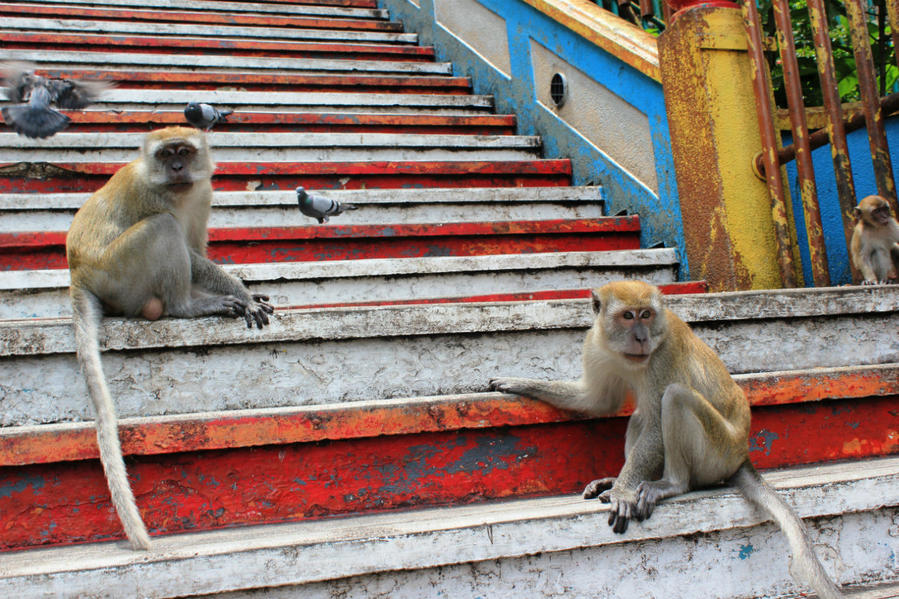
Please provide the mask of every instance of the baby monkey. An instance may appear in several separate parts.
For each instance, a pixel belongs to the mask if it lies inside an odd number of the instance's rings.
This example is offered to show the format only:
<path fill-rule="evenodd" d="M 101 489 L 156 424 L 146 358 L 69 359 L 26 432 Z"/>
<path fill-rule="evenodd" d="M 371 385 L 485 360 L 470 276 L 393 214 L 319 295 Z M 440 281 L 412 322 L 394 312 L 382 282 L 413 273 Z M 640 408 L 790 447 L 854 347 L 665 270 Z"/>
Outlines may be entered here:
<path fill-rule="evenodd" d="M 139 158 L 119 169 L 104 186 L 91 196 L 76 213 L 66 239 L 76 349 L 96 414 L 99 452 L 116 510 L 133 548 L 149 549 L 150 541 L 128 482 L 118 436 L 115 411 L 101 366 L 98 330 L 103 313 L 154 320 L 166 315 L 183 318 L 217 315 L 244 317 L 248 327 L 267 325 L 273 309 L 265 296 L 251 294 L 240 281 L 206 257 L 207 223 L 211 208 L 212 188 L 210 180 L 214 167 L 204 133 L 190 127 L 172 127 L 148 133 Z"/>
<path fill-rule="evenodd" d="M 726 481 L 736 486 L 750 502 L 767 514 L 782 528 L 789 542 L 797 569 L 822 599 L 834 599 L 843 596 L 819 563 L 801 520 L 757 472 L 748 458 L 750 410 L 746 397 L 715 353 L 690 330 L 689 326 L 664 306 L 660 289 L 637 280 L 609 283 L 593 293 L 594 324 L 587 334 L 583 349 L 583 375 L 578 381 L 544 381 L 520 378 L 496 378 L 489 383 L 493 389 L 543 400 L 558 407 L 591 416 L 612 415 L 619 409 L 628 391 L 636 396 L 636 408 L 628 423 L 625 442 L 625 462 L 617 478 L 601 478 L 586 485 L 584 498 L 597 498 L 611 505 L 609 523 L 617 534 L 625 532 L 631 519 L 642 520 L 649 518 L 659 500 Z"/>
<path fill-rule="evenodd" d="M 853 211 L 858 221 L 853 231 L 850 244 L 850 251 L 853 264 L 863 276 L 863 284 L 886 283 L 892 274 L 893 278 L 899 276 L 899 224 L 891 214 L 889 203 L 880 195 L 871 195 L 862 199 Z"/>

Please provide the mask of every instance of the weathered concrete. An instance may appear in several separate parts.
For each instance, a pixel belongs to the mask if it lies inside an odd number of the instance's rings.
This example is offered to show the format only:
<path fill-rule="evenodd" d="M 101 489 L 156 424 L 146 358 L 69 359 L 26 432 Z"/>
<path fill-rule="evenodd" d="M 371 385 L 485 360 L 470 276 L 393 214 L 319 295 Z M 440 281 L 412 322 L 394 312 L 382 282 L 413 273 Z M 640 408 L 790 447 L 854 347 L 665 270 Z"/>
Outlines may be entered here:
<path fill-rule="evenodd" d="M 523 160 L 539 156 L 542 144 L 539 137 L 504 135 L 458 135 L 359 133 L 288 133 L 235 133 L 214 131 L 206 134 L 217 161 L 297 161 L 434 160 Z M 15 133 L 0 133 L 0 154 L 4 161 L 95 162 L 128 162 L 136 158 L 142 138 L 132 133 L 60 133 L 45 139 L 27 139 Z"/>
<path fill-rule="evenodd" d="M 391 73 L 446 75 L 453 73 L 451 63 L 427 62 L 380 61 L 365 61 L 328 59 L 261 57 L 206 55 L 199 62 L 196 56 L 184 54 L 119 53 L 0 49 L 0 60 L 30 61 L 42 67 L 52 67 L 82 65 L 92 65 L 104 68 L 128 66 L 139 66 L 153 70 L 167 70 L 176 69 L 205 70 L 224 69 L 240 71 L 264 71 L 324 73 L 344 72 L 349 73 Z"/>
<path fill-rule="evenodd" d="M 0 590 L 5 596 L 102 597 L 174 597 L 300 584 L 265 593 L 267 597 L 371 596 L 389 592 L 391 597 L 496 596 L 536 592 L 544 596 L 694 598 L 698 596 L 724 599 L 777 595 L 800 590 L 789 576 L 782 536 L 731 490 L 699 491 L 664 502 L 647 522 L 633 524 L 625 535 L 615 535 L 607 525 L 607 506 L 573 496 L 209 532 L 158 538 L 151 553 L 135 552 L 119 544 L 100 544 L 8 553 L 0 563 Z M 825 566 L 842 583 L 899 582 L 895 559 L 899 496 L 899 459 L 889 458 L 770 473 L 767 478 L 807 522 Z"/>
<path fill-rule="evenodd" d="M 439 223 L 477 221 L 503 221 L 598 218 L 603 216 L 603 195 L 600 187 L 544 187 L 540 188 L 474 188 L 468 189 L 314 190 L 315 194 L 358 206 L 356 211 L 347 211 L 339 217 L 339 222 L 346 225 L 404 223 Z M 213 209 L 209 223 L 210 228 L 236 227 L 304 226 L 316 222 L 298 212 L 296 193 L 292 190 L 273 191 L 215 192 L 213 199 Z M 69 228 L 74 213 L 90 195 L 86 193 L 42 194 L 0 194 L 0 233 L 19 231 L 63 231 Z"/>
<path fill-rule="evenodd" d="M 589 300 L 542 301 L 280 311 L 266 331 L 248 330 L 242 322 L 216 318 L 146 322 L 106 319 L 101 333 L 105 370 L 121 416 L 143 415 L 313 404 L 481 391 L 492 376 L 525 376 L 548 379 L 576 379 L 580 374 L 580 350 L 584 334 L 592 319 Z M 675 310 L 694 324 L 694 330 L 714 348 L 733 373 L 899 362 L 899 286 L 794 293 L 762 292 L 747 295 L 713 294 L 707 304 L 700 298 L 668 298 Z M 86 391 L 73 351 L 69 319 L 2 321 L 0 330 L 0 424 L 6 426 L 90 419 Z M 779 303 L 786 307 L 778 311 L 764 308 Z"/>
<path fill-rule="evenodd" d="M 219 0 L 213 3 L 191 0 L 104 0 L 101 5 L 128 8 L 138 8 L 142 9 L 151 8 L 217 12 L 240 13 L 246 12 L 261 14 L 268 13 L 282 15 L 302 15 L 333 16 L 359 18 L 385 19 L 389 17 L 387 10 L 334 6 L 321 6 L 297 4 L 223 1 Z M 101 3 L 91 0 L 65 0 L 65 5 L 85 5 L 94 7 Z"/>
<path fill-rule="evenodd" d="M 54 31 L 115 34 L 131 34 L 185 36 L 203 36 L 221 38 L 248 38 L 266 40 L 278 40 L 301 41 L 308 40 L 325 41 L 380 42 L 414 44 L 418 42 L 418 35 L 414 33 L 286 28 L 244 26 L 240 27 L 213 25 L 116 21 L 96 21 L 76 19 L 43 19 L 12 17 L 5 17 L 0 30 Z"/>
<path fill-rule="evenodd" d="M 274 305 L 287 306 L 379 301 L 411 300 L 564 289 L 584 289 L 601 285 L 608 281 L 636 275 L 657 285 L 675 281 L 677 264 L 672 249 L 648 250 L 588 252 L 564 252 L 544 254 L 500 255 L 406 259 L 379 259 L 232 265 L 224 265 L 225 270 L 241 278 L 254 292 L 269 295 Z M 0 271 L 0 318 L 45 318 L 71 315 L 68 293 L 69 278 L 67 269 L 45 270 Z"/>

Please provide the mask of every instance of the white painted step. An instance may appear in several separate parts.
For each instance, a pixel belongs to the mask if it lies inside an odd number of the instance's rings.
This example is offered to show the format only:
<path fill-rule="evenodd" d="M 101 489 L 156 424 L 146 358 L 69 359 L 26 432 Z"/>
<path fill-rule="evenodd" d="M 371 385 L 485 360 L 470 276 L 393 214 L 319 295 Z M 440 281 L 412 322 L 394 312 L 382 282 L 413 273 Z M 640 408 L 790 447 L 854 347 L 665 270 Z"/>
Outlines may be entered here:
<path fill-rule="evenodd" d="M 593 322 L 590 300 L 442 304 L 280 311 L 266 330 L 247 329 L 242 321 L 219 318 L 149 322 L 106 318 L 100 344 L 108 349 L 102 360 L 121 417 L 319 404 L 484 391 L 494 376 L 524 376 L 548 379 L 574 379 L 581 375 L 580 353 L 586 328 Z M 899 362 L 899 286 L 872 286 L 669 296 L 668 303 L 722 358 L 732 373 L 743 373 Z M 0 427 L 91 419 L 84 383 L 76 361 L 70 320 L 62 319 L 0 321 L 0 389 L 5 397 Z"/>
<path fill-rule="evenodd" d="M 98 34 L 121 34 L 231 38 L 246 38 L 270 41 L 276 40 L 287 41 L 341 41 L 359 43 L 388 43 L 417 44 L 419 35 L 412 33 L 314 29 L 215 25 L 114 21 L 99 21 L 75 19 L 47 19 L 20 17 L 6 17 L 0 24 L 0 31 L 47 31 L 74 32 Z"/>
<path fill-rule="evenodd" d="M 389 19 L 388 10 L 332 6 L 319 6 L 308 4 L 269 3 L 261 2 L 238 2 L 221 0 L 54 0 L 50 2 L 39 2 L 43 5 L 64 6 L 82 6 L 92 8 L 129 8 L 142 10 L 151 9 L 186 11 L 194 12 L 198 11 L 259 14 L 301 16 L 337 17 L 359 19 Z M 17 3 L 27 3 L 29 0 L 17 0 Z"/>
<path fill-rule="evenodd" d="M 647 250 L 475 256 L 467 257 L 430 257 L 411 259 L 378 259 L 231 265 L 224 265 L 225 270 L 241 278 L 254 292 L 269 295 L 273 304 L 286 306 L 385 301 L 417 300 L 490 294 L 546 291 L 558 289 L 586 289 L 629 276 L 638 276 L 655 284 L 670 283 L 676 281 L 677 259 L 673 249 L 651 249 Z M 0 319 L 71 316 L 71 307 L 68 292 L 69 270 L 0 271 Z"/>
<path fill-rule="evenodd" d="M 163 90 L 113 89 L 104 93 L 89 111 L 155 110 L 183 111 L 188 102 L 199 101 L 213 104 L 221 108 L 231 108 L 235 111 L 251 111 L 287 113 L 298 112 L 419 114 L 456 115 L 489 114 L 493 111 L 494 101 L 492 96 L 439 94 L 407 94 L 303 92 L 257 92 L 214 90 Z M 4 90 L 0 90 L 0 99 L 6 99 Z"/>
<path fill-rule="evenodd" d="M 0 48 L 0 60 L 7 60 L 31 62 L 45 68 L 97 67 L 105 69 L 114 67 L 123 68 L 142 67 L 151 70 L 169 70 L 177 69 L 193 71 L 224 69 L 240 72 L 262 72 L 267 71 L 290 72 L 303 72 L 308 74 L 325 73 L 445 75 L 452 75 L 452 63 L 430 62 L 327 59 L 232 56 L 211 54 L 195 55 L 184 53 L 147 53 L 38 50 L 13 50 Z"/>
<path fill-rule="evenodd" d="M 228 599 L 259 597 L 250 590 L 264 588 L 267 599 L 389 596 L 393 599 L 540 597 L 544 596 L 670 599 L 739 599 L 779 597 L 805 590 L 791 579 L 783 536 L 730 488 L 691 493 L 662 502 L 649 520 L 631 525 L 625 535 L 614 535 L 607 523 L 607 505 L 573 495 L 245 528 L 158 537 L 151 552 L 134 552 L 123 543 L 104 543 L 6 553 L 0 561 L 0 595 L 10 597 L 162 597 L 205 596 L 229 592 Z M 826 569 L 843 585 L 899 584 L 895 556 L 899 551 L 895 528 L 899 513 L 899 458 L 881 458 L 848 463 L 768 472 L 764 475 L 804 519 Z M 857 599 L 889 596 L 883 593 L 858 595 Z"/>
<path fill-rule="evenodd" d="M 394 134 L 386 133 L 241 133 L 212 131 L 207 136 L 216 162 L 261 162 L 284 161 L 308 162 L 323 161 L 349 162 L 354 161 L 465 160 L 497 161 L 502 160 L 526 160 L 538 157 L 543 146 L 539 136 L 487 135 Z M 0 157 L 7 162 L 129 162 L 135 158 L 144 137 L 132 133 L 98 132 L 60 133 L 45 139 L 29 139 L 12 132 L 0 133 Z"/>
<path fill-rule="evenodd" d="M 457 188 L 362 190 L 311 190 L 314 194 L 357 206 L 357 210 L 347 212 L 331 220 L 332 224 L 349 225 L 402 223 L 406 224 L 503 221 L 598 218 L 603 216 L 602 189 L 597 186 L 581 187 L 505 188 Z M 232 227 L 307 226 L 316 222 L 298 211 L 296 193 L 292 190 L 217 192 L 213 196 L 213 208 L 209 226 L 213 228 Z M 0 194 L 0 233 L 23 231 L 68 231 L 74 213 L 91 194 L 85 193 L 38 193 Z"/>

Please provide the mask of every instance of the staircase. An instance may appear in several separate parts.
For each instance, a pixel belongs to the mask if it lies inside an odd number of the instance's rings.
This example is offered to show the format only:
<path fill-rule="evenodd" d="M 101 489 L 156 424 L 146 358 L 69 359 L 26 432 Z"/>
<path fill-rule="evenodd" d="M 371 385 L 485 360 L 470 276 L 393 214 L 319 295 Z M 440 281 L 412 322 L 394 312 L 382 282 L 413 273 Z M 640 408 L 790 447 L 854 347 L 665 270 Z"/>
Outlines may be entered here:
<path fill-rule="evenodd" d="M 584 421 L 533 400 L 484 391 L 493 375 L 578 378 L 582 337 L 591 320 L 589 288 L 626 276 L 661 284 L 673 309 L 719 352 L 753 403 L 752 459 L 807 520 L 827 568 L 866 597 L 896 596 L 899 502 L 899 286 L 708 294 L 701 282 L 678 282 L 674 250 L 639 248 L 639 215 L 604 215 L 602 188 L 572 186 L 569 160 L 543 157 L 540 137 L 516 134 L 516 116 L 494 114 L 492 97 L 470 94 L 471 84 L 369 0 L 231 2 L 223 0 L 61 0 L 0 4 L 0 60 L 30 60 L 42 75 L 115 81 L 99 103 L 73 117 L 67 131 L 37 142 L 0 129 L 0 596 L 175 597 L 230 593 L 226 597 L 275 596 L 485 596 L 722 597 L 793 596 L 800 590 L 790 578 L 780 535 L 728 489 L 705 490 L 667 502 L 646 522 L 617 537 L 606 526 L 605 507 L 576 496 L 587 481 L 619 470 L 627 410 L 612 418 Z M 99 465 L 87 392 L 74 355 L 64 245 L 67 228 L 79 204 L 136 154 L 142 132 L 182 122 L 187 101 L 210 102 L 236 111 L 209 135 L 217 165 L 209 255 L 278 305 L 274 323 L 260 332 L 223 318 L 148 322 L 110 318 L 103 323 L 104 365 L 120 417 L 122 442 L 137 501 L 156 543 L 149 554 L 127 549 Z M 359 206 L 321 226 L 298 212 L 295 186 Z"/>

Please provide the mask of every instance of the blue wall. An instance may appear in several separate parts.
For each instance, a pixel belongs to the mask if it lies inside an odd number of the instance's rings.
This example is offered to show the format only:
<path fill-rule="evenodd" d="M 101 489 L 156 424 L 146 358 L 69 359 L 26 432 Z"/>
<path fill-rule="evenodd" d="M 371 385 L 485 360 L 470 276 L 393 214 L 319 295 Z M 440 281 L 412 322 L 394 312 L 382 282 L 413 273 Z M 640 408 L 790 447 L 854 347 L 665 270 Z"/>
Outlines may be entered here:
<path fill-rule="evenodd" d="M 848 284 L 852 282 L 849 260 L 840 212 L 830 145 L 825 145 L 812 152 L 813 161 L 831 280 L 833 285 Z M 848 134 L 849 150 L 857 199 L 877 193 L 867 133 L 864 128 Z M 811 285 L 812 278 L 804 216 L 799 190 L 797 169 L 795 161 L 788 164 L 787 171 L 797 229 L 797 234 L 806 285 Z M 899 164 L 899 117 L 885 120 L 891 160 L 894 168 Z M 791 144 L 791 136 L 785 136 L 784 145 Z"/>
<path fill-rule="evenodd" d="M 435 21 L 433 0 L 420 0 L 420 9 L 407 0 L 379 0 L 380 7 L 389 9 L 392 20 L 402 20 L 407 31 L 419 32 L 421 44 L 434 46 L 439 60 L 453 62 L 454 74 L 471 78 L 475 94 L 491 94 L 495 97 L 497 112 L 517 114 L 519 134 L 543 136 L 545 158 L 571 158 L 574 185 L 599 184 L 603 186 L 608 213 L 614 214 L 624 210 L 640 214 L 642 226 L 641 242 L 644 248 L 659 245 L 676 248 L 681 264 L 680 279 L 689 278 L 682 224 L 661 83 L 632 67 L 520 0 L 476 0 L 506 21 L 506 30 L 496 34 L 507 36 L 511 60 L 511 77 L 507 78 Z M 564 122 L 537 102 L 530 48 L 531 39 L 542 45 L 622 98 L 648 117 L 656 165 L 658 195 L 633 177 Z"/>

